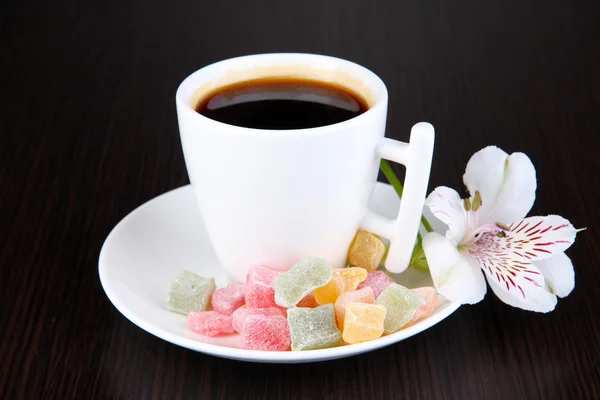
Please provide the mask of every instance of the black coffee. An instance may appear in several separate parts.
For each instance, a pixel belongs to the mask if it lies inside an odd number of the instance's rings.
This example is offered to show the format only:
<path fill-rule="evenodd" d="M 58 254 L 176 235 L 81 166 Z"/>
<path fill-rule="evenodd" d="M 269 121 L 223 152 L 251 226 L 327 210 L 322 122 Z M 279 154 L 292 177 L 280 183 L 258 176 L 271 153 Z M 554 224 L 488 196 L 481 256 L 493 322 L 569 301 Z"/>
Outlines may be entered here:
<path fill-rule="evenodd" d="M 364 99 L 346 88 L 332 83 L 298 78 L 266 78 L 243 82 L 220 88 L 207 96 L 197 104 L 196 111 L 209 118 L 227 124 L 250 128 L 281 130 L 313 128 L 342 122 L 357 116 L 367 111 L 368 107 Z"/>

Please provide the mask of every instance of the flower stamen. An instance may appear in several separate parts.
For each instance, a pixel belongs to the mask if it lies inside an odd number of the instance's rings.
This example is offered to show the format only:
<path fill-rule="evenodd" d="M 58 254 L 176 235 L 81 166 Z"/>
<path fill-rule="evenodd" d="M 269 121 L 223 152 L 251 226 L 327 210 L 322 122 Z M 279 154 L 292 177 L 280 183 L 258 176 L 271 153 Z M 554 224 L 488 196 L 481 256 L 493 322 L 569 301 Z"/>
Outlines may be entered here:
<path fill-rule="evenodd" d="M 482 205 L 482 200 L 480 192 L 477 189 L 472 203 L 472 209 L 473 211 L 477 211 Z"/>
<path fill-rule="evenodd" d="M 500 222 L 496 222 L 496 226 L 501 229 L 505 231 L 510 231 L 510 227 L 509 227 L 506 225 Z"/>

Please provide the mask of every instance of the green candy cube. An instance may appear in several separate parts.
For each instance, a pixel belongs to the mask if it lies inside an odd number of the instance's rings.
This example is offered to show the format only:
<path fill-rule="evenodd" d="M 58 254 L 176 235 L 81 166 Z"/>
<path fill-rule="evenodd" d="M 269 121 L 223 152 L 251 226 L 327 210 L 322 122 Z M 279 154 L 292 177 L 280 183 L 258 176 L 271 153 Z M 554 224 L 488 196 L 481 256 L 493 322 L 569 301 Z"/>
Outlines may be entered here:
<path fill-rule="evenodd" d="M 296 264 L 289 270 L 274 278 L 275 296 L 275 302 L 280 306 L 288 308 L 295 306 L 307 295 L 315 289 L 326 285 L 332 279 L 333 273 L 332 267 L 325 261 L 319 258 L 313 257 L 301 261 Z"/>
<path fill-rule="evenodd" d="M 184 270 L 172 281 L 167 300 L 168 306 L 172 311 L 187 315 L 189 312 L 199 312 L 208 310 L 211 296 L 216 288 L 215 282 L 213 278 L 205 278 L 191 272 Z"/>
<path fill-rule="evenodd" d="M 336 347 L 342 345 L 341 334 L 336 324 L 336 322 L 333 304 L 327 304 L 314 308 L 301 308 L 297 307 L 288 309 L 288 322 L 290 329 L 292 351 L 310 350 Z"/>
<path fill-rule="evenodd" d="M 384 332 L 388 335 L 399 330 L 411 320 L 417 309 L 426 303 L 425 299 L 420 295 L 414 292 L 409 289 L 398 284 L 392 284 L 385 289 L 379 296 L 375 302 L 386 307 L 387 311 L 384 323 Z"/>

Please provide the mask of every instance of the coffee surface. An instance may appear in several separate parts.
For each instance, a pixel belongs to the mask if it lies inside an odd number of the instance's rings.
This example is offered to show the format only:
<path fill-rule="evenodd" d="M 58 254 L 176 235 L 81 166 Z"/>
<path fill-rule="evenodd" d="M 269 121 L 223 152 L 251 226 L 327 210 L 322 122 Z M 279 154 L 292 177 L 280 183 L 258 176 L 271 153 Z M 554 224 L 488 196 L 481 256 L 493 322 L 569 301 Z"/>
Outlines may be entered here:
<path fill-rule="evenodd" d="M 197 112 L 211 119 L 224 123 L 242 127 L 273 130 L 304 129 L 329 125 L 345 121 L 364 113 L 369 108 L 363 98 L 343 87 L 334 83 L 296 78 L 263 78 L 239 83 L 219 88 L 200 101 L 195 108 Z"/>

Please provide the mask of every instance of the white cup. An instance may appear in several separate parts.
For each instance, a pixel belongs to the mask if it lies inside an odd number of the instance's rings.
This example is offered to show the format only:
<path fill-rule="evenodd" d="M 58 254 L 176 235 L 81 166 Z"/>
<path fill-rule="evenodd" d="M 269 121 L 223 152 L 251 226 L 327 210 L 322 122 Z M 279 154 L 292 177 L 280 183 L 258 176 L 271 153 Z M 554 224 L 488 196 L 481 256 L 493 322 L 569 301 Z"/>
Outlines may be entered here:
<path fill-rule="evenodd" d="M 334 267 L 345 267 L 348 249 L 358 228 L 365 229 L 390 240 L 390 248 L 385 267 L 392 272 L 401 272 L 408 266 L 418 230 L 429 177 L 434 141 L 434 128 L 428 123 L 417 123 L 412 129 L 409 144 L 384 137 L 388 98 L 387 89 L 379 77 L 365 68 L 349 61 L 321 55 L 283 53 L 254 55 L 230 59 L 207 66 L 193 73 L 182 82 L 177 91 L 176 102 L 181 138 L 188 174 L 211 241 L 222 267 L 236 280 L 244 280 L 248 269 L 256 264 L 284 271 L 301 259 L 314 256 L 323 258 Z M 283 76 L 314 79 L 339 84 L 361 95 L 370 106 L 367 112 L 343 122 L 315 128 L 292 130 L 268 130 L 239 127 L 215 121 L 201 115 L 194 110 L 196 103 L 217 88 L 252 79 Z M 397 219 L 391 220 L 368 211 L 368 202 L 374 188 L 381 158 L 404 164 L 406 168 L 403 197 Z"/>

